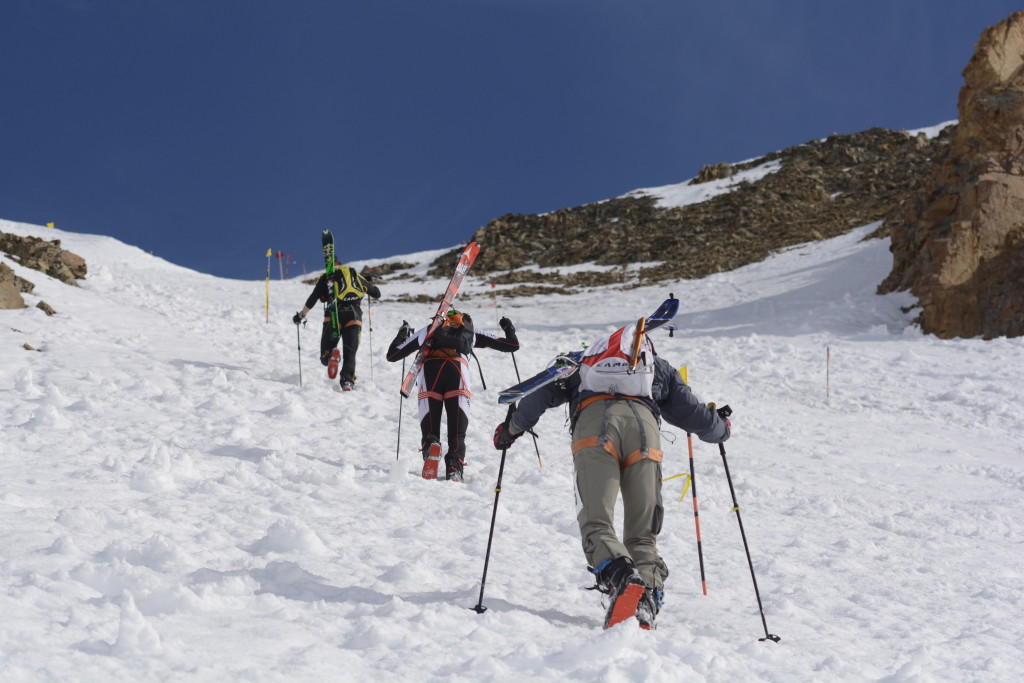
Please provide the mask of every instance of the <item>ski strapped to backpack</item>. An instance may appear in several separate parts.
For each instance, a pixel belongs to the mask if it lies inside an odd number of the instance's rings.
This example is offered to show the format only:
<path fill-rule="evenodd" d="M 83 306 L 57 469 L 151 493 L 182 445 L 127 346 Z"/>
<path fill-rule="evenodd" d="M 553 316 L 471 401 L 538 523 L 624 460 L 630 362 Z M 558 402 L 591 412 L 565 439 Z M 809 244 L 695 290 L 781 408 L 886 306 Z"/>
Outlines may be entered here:
<path fill-rule="evenodd" d="M 590 356 L 599 349 L 596 345 L 593 349 L 579 350 L 557 356 L 548 368 L 514 386 L 499 392 L 498 403 L 503 404 L 513 403 L 544 386 L 567 378 L 576 373 L 584 362 L 585 356 Z M 640 335 L 627 336 L 628 344 L 633 344 L 623 356 L 623 362 L 626 367 L 632 362 L 633 374 L 650 344 L 646 338 L 647 334 L 669 323 L 678 312 L 679 302 L 672 293 L 650 316 L 638 320 L 637 327 L 642 331 Z M 615 335 L 622 337 L 627 329 L 633 329 L 631 325 L 616 331 Z M 648 362 L 653 369 L 653 357 Z"/>
<path fill-rule="evenodd" d="M 478 255 L 480 248 L 475 240 L 467 245 L 460 256 L 449 284 L 435 314 L 427 330 L 423 341 L 414 359 L 410 369 L 403 379 L 400 391 L 403 397 L 408 397 L 411 392 L 431 348 L 434 334 L 443 323 L 447 312 L 451 306 L 468 271 Z"/>
<path fill-rule="evenodd" d="M 333 276 L 335 269 L 335 259 L 334 238 L 331 231 L 325 229 L 322 233 L 322 238 L 323 252 L 325 264 L 325 275 L 328 292 L 329 301 L 327 305 L 327 309 L 331 322 L 333 336 L 340 336 L 340 329 L 338 305 L 336 294 L 336 286 L 333 281 Z"/>

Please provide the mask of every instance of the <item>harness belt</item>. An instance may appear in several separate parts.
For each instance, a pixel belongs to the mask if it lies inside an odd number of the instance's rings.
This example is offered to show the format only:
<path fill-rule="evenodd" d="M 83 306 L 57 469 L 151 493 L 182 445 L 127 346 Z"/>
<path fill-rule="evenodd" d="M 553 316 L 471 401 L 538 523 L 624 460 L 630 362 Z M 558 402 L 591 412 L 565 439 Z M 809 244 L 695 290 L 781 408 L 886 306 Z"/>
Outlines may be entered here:
<path fill-rule="evenodd" d="M 456 397 L 462 397 L 471 398 L 471 392 L 466 389 L 457 389 L 443 393 L 432 391 L 422 391 L 418 393 L 418 400 L 429 399 L 439 400 L 441 401 Z"/>
<path fill-rule="evenodd" d="M 450 348 L 433 348 L 426 354 L 426 358 L 433 359 L 447 359 L 459 357 L 461 354 L 456 349 Z"/>
<path fill-rule="evenodd" d="M 630 396 L 605 394 L 597 394 L 582 401 L 576 409 L 577 415 L 585 408 L 598 401 L 606 401 L 599 436 L 584 437 L 573 442 L 572 447 L 573 454 L 584 449 L 594 447 L 600 447 L 614 457 L 620 464 L 620 470 L 642 460 L 647 459 L 657 462 L 663 461 L 663 451 L 649 447 L 647 440 L 645 427 L 635 404 L 639 402 L 643 403 L 642 399 Z M 617 400 L 626 400 L 638 424 L 640 441 L 640 448 L 623 457 L 607 436 L 611 405 Z"/>
<path fill-rule="evenodd" d="M 346 328 L 354 325 L 358 326 L 362 326 L 362 320 L 353 320 L 346 323 L 341 327 Z M 331 317 L 325 317 L 324 320 L 325 323 L 331 322 Z"/>

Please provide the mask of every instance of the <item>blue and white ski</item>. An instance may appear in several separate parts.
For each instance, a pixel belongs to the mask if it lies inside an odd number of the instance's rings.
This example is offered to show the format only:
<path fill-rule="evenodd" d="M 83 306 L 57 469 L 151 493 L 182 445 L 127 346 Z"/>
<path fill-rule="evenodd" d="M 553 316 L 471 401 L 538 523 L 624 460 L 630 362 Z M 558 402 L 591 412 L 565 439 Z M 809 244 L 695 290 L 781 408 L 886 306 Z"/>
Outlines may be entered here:
<path fill-rule="evenodd" d="M 498 400 L 499 404 L 513 403 L 544 386 L 569 377 L 575 373 L 584 354 L 583 349 L 558 355 L 546 369 L 510 388 L 500 391 Z M 645 334 L 665 325 L 672 320 L 678 311 L 679 302 L 672 294 L 646 319 Z"/>

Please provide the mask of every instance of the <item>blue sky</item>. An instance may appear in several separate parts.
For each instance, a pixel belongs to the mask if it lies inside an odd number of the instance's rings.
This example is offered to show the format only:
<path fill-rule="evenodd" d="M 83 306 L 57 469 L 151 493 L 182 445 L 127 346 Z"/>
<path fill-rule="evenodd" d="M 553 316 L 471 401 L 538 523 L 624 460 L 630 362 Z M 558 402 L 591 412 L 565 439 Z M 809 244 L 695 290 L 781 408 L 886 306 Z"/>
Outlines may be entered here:
<path fill-rule="evenodd" d="M 0 10 L 0 218 L 114 236 L 181 265 L 225 277 L 262 279 L 268 248 L 294 254 L 293 273 L 320 267 L 319 232 L 332 228 L 341 260 L 375 258 L 454 245 L 498 215 L 549 211 L 691 178 L 703 164 L 739 161 L 835 132 L 852 133 L 872 127 L 919 128 L 954 119 L 961 74 L 982 31 L 1020 7 L 1001 0 L 806 0 L 689 2 L 684 0 L 174 0 L 4 0 Z"/>

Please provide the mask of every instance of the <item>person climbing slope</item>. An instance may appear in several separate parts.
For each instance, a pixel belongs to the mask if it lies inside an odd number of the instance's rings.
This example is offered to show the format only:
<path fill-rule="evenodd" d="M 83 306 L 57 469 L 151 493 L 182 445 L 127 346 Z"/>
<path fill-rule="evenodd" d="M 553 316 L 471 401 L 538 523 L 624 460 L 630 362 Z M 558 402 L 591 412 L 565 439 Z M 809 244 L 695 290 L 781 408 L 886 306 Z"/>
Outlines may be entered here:
<path fill-rule="evenodd" d="M 302 310 L 294 315 L 292 321 L 297 324 L 303 321 L 317 301 L 324 303 L 324 321 L 322 330 L 320 350 L 320 361 L 327 369 L 329 378 L 334 379 L 338 374 L 340 360 L 340 385 L 345 392 L 353 389 L 356 376 L 356 354 L 360 343 L 362 320 L 361 300 L 367 294 L 374 299 L 380 299 L 380 289 L 350 267 L 335 262 L 335 269 L 329 278 L 326 273 L 318 279 Z M 337 305 L 337 330 L 332 320 L 331 307 Z M 338 349 L 339 340 L 342 344 L 343 354 Z"/>
<path fill-rule="evenodd" d="M 447 441 L 448 450 L 445 456 L 445 479 L 462 482 L 465 462 L 465 437 L 469 422 L 471 391 L 469 356 L 475 348 L 488 348 L 510 353 L 519 350 L 519 344 L 512 321 L 504 316 L 498 323 L 505 335 L 501 337 L 487 330 L 475 330 L 471 316 L 450 308 L 443 325 L 436 330 L 430 342 L 430 349 L 419 377 L 419 410 L 421 434 L 421 449 L 424 460 L 422 475 L 424 479 L 435 479 L 441 456 L 440 434 L 442 412 L 446 413 Z M 424 344 L 427 330 L 426 326 L 413 333 L 408 323 L 404 323 L 387 351 L 387 361 L 394 362 L 413 354 Z"/>
<path fill-rule="evenodd" d="M 588 346 L 575 373 L 523 397 L 514 412 L 494 430 L 494 448 L 507 450 L 521 434 L 531 430 L 547 409 L 568 403 L 578 509 L 577 519 L 588 568 L 596 577 L 596 589 L 608 596 L 604 628 L 636 616 L 642 629 L 654 629 L 669 571 L 656 546 L 663 519 L 660 426 L 661 418 L 709 443 L 722 443 L 730 437 L 730 421 L 699 400 L 671 364 L 656 355 L 648 335 L 636 333 L 637 324 L 631 324 Z M 620 489 L 624 508 L 624 528 L 621 542 L 614 528 L 614 513 Z"/>

